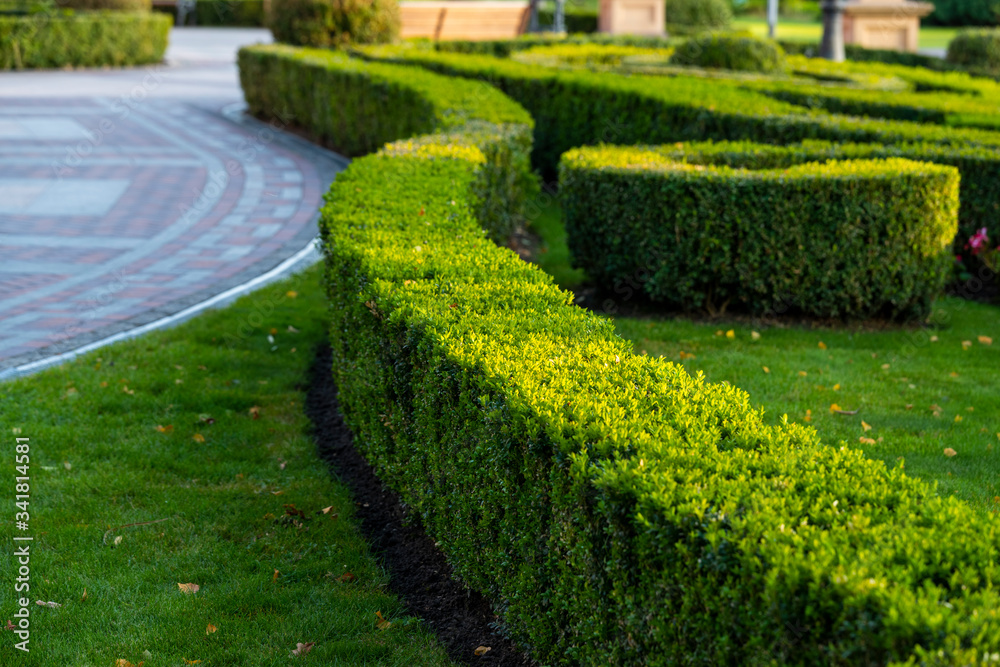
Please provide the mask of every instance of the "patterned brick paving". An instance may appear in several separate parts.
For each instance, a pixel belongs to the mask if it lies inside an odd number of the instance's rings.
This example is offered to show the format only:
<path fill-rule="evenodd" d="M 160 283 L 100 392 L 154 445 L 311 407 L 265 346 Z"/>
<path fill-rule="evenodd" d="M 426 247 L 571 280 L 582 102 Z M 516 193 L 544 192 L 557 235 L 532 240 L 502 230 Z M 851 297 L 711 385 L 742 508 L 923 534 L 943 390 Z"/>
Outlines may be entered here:
<path fill-rule="evenodd" d="M 316 214 L 328 185 L 345 162 L 338 157 L 241 114 L 230 98 L 214 102 L 150 98 L 132 106 L 101 98 L 57 99 L 4 99 L 0 116 L 0 370 L 71 349 L 91 341 L 163 317 L 261 274 L 303 248 L 316 233 Z"/>

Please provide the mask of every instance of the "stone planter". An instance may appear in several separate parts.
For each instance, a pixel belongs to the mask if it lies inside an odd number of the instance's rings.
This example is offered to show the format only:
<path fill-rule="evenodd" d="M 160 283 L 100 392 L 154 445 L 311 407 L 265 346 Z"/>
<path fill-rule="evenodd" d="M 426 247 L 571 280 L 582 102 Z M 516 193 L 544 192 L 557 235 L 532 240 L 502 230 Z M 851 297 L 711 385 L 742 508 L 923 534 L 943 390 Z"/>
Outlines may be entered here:
<path fill-rule="evenodd" d="M 917 51 L 920 19 L 933 11 L 934 5 L 928 2 L 917 2 L 906 0 L 853 0 L 845 5 L 843 17 L 844 37 L 845 43 L 858 45 L 866 48 L 895 50 L 913 52 Z"/>

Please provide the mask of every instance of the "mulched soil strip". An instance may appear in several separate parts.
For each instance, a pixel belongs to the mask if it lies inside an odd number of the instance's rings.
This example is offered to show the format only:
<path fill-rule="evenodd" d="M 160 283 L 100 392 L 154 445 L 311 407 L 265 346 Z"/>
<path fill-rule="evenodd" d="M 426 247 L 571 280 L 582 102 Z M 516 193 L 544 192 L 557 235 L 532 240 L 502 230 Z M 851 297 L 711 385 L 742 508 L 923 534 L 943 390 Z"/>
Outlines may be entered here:
<path fill-rule="evenodd" d="M 317 352 L 311 373 L 311 381 L 306 400 L 306 411 L 313 424 L 313 433 L 321 458 L 329 464 L 332 470 L 353 492 L 362 532 L 390 574 L 390 589 L 402 599 L 410 614 L 422 618 L 437 635 L 453 660 L 462 664 L 513 667 L 531 667 L 535 665 L 514 643 L 497 633 L 493 626 L 498 621 L 488 601 L 479 594 L 466 588 L 452 578 L 452 569 L 414 516 L 408 518 L 397 494 L 382 485 L 365 459 L 355 448 L 352 434 L 344 422 L 339 408 L 337 388 L 331 374 L 332 354 L 328 345 L 323 345 Z M 480 646 L 490 647 L 490 651 L 478 657 L 473 652 Z"/>

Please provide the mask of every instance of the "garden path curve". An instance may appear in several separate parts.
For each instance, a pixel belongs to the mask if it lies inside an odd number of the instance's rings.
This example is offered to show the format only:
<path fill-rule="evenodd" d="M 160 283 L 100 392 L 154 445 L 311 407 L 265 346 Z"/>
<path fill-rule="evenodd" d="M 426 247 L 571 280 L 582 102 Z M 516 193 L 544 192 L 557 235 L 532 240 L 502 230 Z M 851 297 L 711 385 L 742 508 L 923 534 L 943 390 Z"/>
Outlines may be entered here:
<path fill-rule="evenodd" d="M 311 243 L 322 196 L 346 160 L 281 130 L 281 123 L 265 124 L 246 116 L 234 61 L 238 45 L 271 40 L 266 30 L 174 29 L 165 65 L 121 70 L 0 73 L 0 379 L 26 373 L 112 337 L 122 337 L 192 314 L 205 304 L 234 298 L 248 282 L 256 284 L 317 257 Z"/>

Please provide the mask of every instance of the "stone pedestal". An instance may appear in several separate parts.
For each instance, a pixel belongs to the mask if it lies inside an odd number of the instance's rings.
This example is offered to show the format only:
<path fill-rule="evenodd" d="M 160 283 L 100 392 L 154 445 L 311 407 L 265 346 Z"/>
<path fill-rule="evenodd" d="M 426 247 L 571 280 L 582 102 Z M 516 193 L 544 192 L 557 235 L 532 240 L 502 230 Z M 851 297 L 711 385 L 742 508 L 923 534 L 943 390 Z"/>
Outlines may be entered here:
<path fill-rule="evenodd" d="M 598 23 L 598 30 L 604 33 L 661 36 L 665 35 L 665 0 L 600 0 Z"/>
<path fill-rule="evenodd" d="M 843 22 L 844 38 L 846 43 L 874 49 L 884 49 L 913 52 L 917 51 L 920 19 L 933 11 L 934 7 L 931 3 L 906 0 L 852 0 L 845 5 Z"/>

